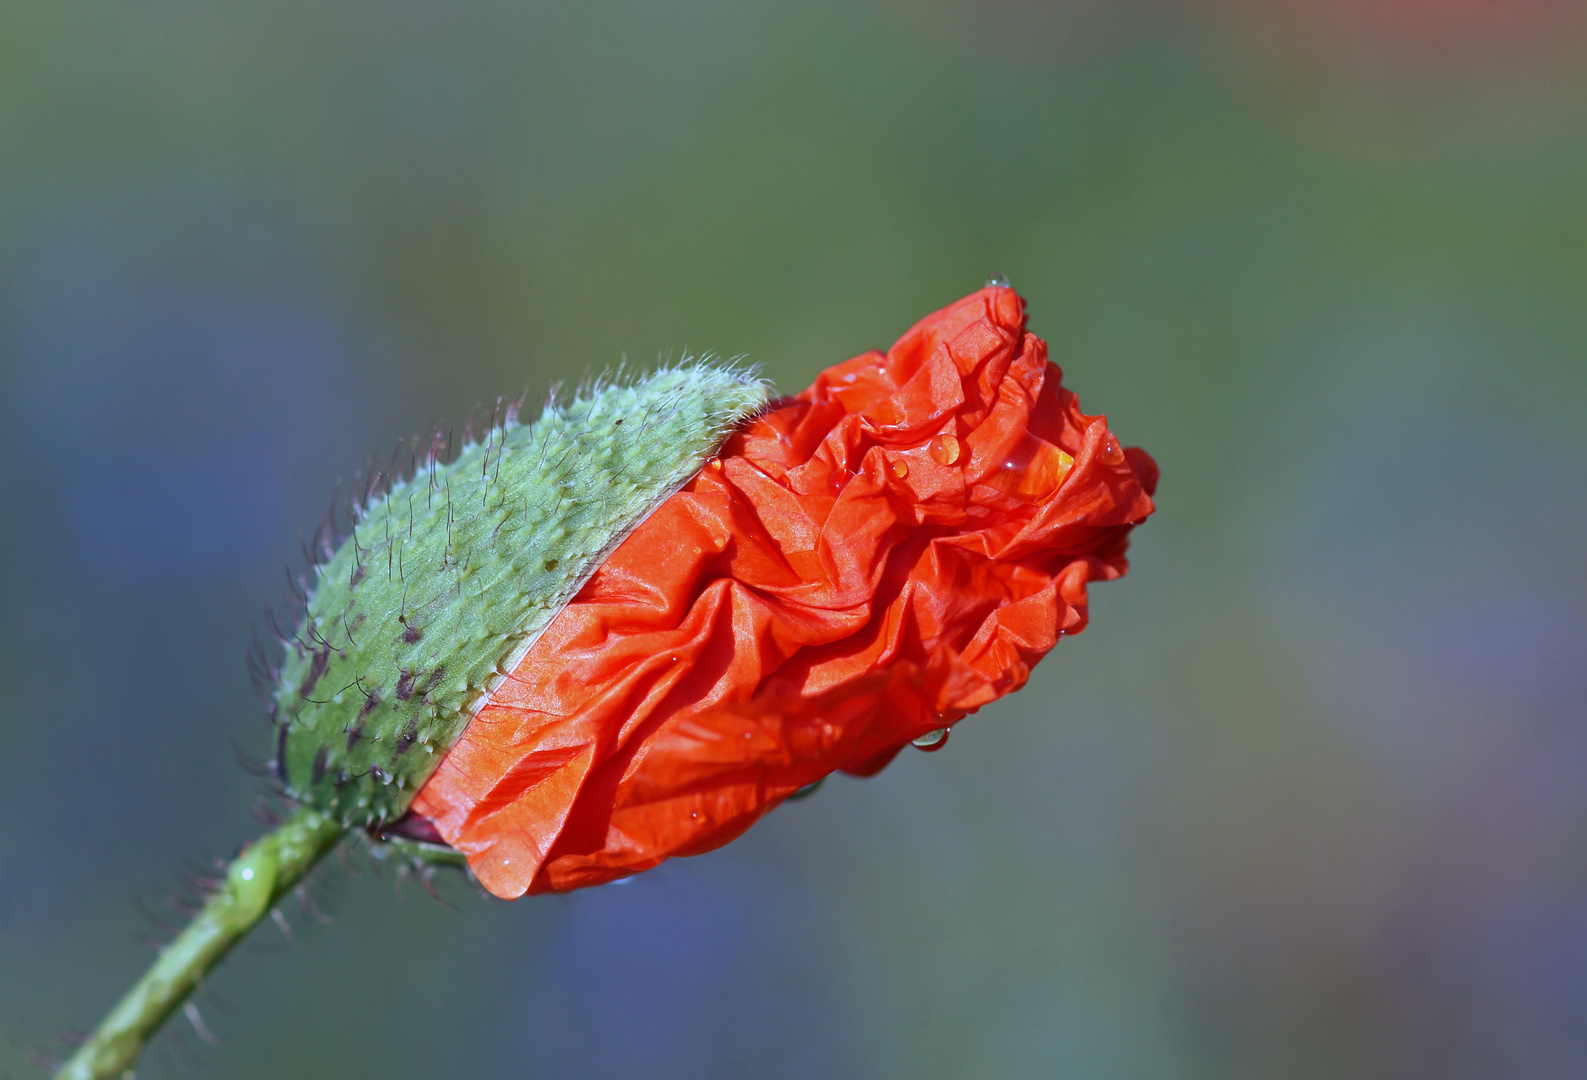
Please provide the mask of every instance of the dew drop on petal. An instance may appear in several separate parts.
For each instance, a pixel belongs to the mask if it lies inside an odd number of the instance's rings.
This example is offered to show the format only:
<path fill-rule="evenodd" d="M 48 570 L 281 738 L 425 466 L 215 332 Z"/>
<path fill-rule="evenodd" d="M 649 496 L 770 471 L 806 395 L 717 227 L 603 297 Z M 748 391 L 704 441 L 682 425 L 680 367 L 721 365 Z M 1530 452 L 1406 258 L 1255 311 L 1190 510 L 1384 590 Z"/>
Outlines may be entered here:
<path fill-rule="evenodd" d="M 953 465 L 960 457 L 960 442 L 954 435 L 945 433 L 933 438 L 928 445 L 928 450 L 932 458 L 940 464 L 945 465 Z"/>
<path fill-rule="evenodd" d="M 1019 446 L 1001 466 L 986 477 L 985 482 L 1003 492 L 1029 501 L 1042 502 L 1050 498 L 1067 477 L 1074 464 L 1072 456 L 1036 436 L 1027 434 Z"/>
<path fill-rule="evenodd" d="M 927 752 L 935 752 L 946 745 L 949 737 L 949 728 L 938 728 L 924 734 L 911 741 L 913 746 Z"/>
<path fill-rule="evenodd" d="M 1008 279 L 1003 274 L 993 273 L 988 276 L 983 287 L 998 287 L 1007 288 L 1011 287 Z"/>
<path fill-rule="evenodd" d="M 908 476 L 909 471 L 907 463 L 900 459 L 895 459 L 889 466 L 889 471 L 892 476 L 897 479 L 903 479 Z"/>
<path fill-rule="evenodd" d="M 788 796 L 785 801 L 794 801 L 804 799 L 815 793 L 825 782 L 825 776 L 824 778 L 815 781 L 798 789 Z"/>

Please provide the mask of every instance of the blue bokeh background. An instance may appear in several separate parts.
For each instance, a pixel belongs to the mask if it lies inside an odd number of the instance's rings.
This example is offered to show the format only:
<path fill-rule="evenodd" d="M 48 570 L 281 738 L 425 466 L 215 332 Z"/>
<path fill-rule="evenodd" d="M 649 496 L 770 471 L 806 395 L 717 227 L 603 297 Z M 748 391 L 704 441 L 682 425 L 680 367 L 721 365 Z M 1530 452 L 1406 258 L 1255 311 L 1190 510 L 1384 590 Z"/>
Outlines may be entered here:
<path fill-rule="evenodd" d="M 978 286 L 994 270 L 1011 278 L 1083 403 L 1161 463 L 1160 513 L 1137 535 L 1130 577 L 1092 590 L 1094 625 L 1050 656 L 1027 689 L 960 724 L 949 747 L 779 809 L 734 845 L 615 886 L 505 905 L 449 879 L 440 904 L 356 859 L 315 879 L 329 927 L 291 909 L 295 944 L 267 925 L 216 974 L 198 1003 L 221 1045 L 205 1047 L 179 1018 L 139 1077 L 594 1077 L 1561 1078 L 1587 1075 L 1587 35 L 1570 0 L 1147 0 L 593 3 L 105 2 L 0 6 L 0 1069 L 22 1078 L 63 1028 L 91 1026 L 150 959 L 143 936 L 187 863 L 227 854 L 256 829 L 234 751 L 268 744 L 242 655 L 334 491 L 373 450 L 503 395 L 685 348 L 747 354 L 788 390 Z"/>

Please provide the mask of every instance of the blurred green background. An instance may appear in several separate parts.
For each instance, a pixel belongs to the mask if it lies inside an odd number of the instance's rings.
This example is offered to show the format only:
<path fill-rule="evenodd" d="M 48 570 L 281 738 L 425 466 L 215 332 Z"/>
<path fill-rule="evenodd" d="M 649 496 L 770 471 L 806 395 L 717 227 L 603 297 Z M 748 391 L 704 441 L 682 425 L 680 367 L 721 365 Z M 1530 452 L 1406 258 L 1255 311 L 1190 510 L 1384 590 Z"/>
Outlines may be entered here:
<path fill-rule="evenodd" d="M 0 5 L 0 1074 L 25 1078 L 62 1028 L 89 1028 L 151 958 L 143 943 L 185 863 L 226 854 L 256 830 L 232 742 L 257 754 L 269 740 L 242 663 L 249 636 L 333 491 L 372 450 L 502 395 L 687 348 L 748 355 L 789 390 L 1001 273 L 1011 278 L 1084 405 L 1161 462 L 1160 513 L 1137 534 L 1129 578 L 1093 589 L 1093 626 L 1049 657 L 1027 690 L 960 724 L 950 747 L 780 809 L 730 848 L 602 889 L 505 905 L 446 881 L 451 910 L 355 861 L 316 879 L 330 927 L 292 912 L 296 945 L 267 925 L 217 974 L 198 1003 L 222 1044 L 207 1048 L 179 1017 L 139 1077 L 1493 1078 L 1587 1075 L 1587 42 L 1580 5 L 1556 0 L 1166 0 L 595 3 L 61 3 Z"/>

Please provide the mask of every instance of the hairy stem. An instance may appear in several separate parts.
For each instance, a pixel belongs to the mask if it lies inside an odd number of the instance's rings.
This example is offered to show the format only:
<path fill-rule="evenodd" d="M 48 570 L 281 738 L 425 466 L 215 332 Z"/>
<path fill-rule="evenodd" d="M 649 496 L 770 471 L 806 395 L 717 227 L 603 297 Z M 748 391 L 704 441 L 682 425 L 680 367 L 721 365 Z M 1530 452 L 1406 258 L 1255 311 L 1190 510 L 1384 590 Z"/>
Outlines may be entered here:
<path fill-rule="evenodd" d="M 159 958 L 56 1075 L 56 1080 L 112 1080 L 129 1075 L 148 1039 L 185 1001 L 212 968 L 340 838 L 345 826 L 325 815 L 303 808 L 273 831 L 253 842 L 228 866 L 224 883 L 210 896 L 192 922 L 161 953 Z"/>

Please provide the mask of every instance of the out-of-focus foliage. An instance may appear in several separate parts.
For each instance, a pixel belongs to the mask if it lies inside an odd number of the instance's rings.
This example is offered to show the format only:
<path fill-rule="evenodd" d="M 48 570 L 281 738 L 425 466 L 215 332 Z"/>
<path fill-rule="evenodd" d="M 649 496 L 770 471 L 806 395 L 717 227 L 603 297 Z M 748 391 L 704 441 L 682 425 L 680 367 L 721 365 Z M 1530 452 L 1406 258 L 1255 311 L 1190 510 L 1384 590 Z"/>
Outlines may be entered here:
<path fill-rule="evenodd" d="M 139 1076 L 181 1075 L 192 1052 L 224 1076 L 1041 1077 L 1569 1077 L 1587 1058 L 1587 580 L 1587 84 L 1579 7 L 1561 0 L 1129 3 L 765 3 L 115 4 L 0 5 L 0 737 L 0 1069 L 27 1076 L 21 1050 L 95 1021 L 148 960 L 135 896 L 158 909 L 190 856 L 226 853 L 254 829 L 231 741 L 262 752 L 268 736 L 241 659 L 264 604 L 284 594 L 282 568 L 363 456 L 479 403 L 669 349 L 745 353 L 788 389 L 1002 272 L 1020 289 L 1080 398 L 1163 465 L 1159 514 L 1138 534 L 1131 577 L 1094 590 L 1093 626 L 1055 650 L 1026 691 L 961 724 L 945 753 L 906 756 L 875 781 L 835 780 L 718 853 L 583 895 L 499 905 L 451 883 L 455 913 L 368 870 L 320 875 L 329 929 L 296 914 L 296 947 L 267 925 L 198 999 L 220 1047 L 157 1047 Z"/>

